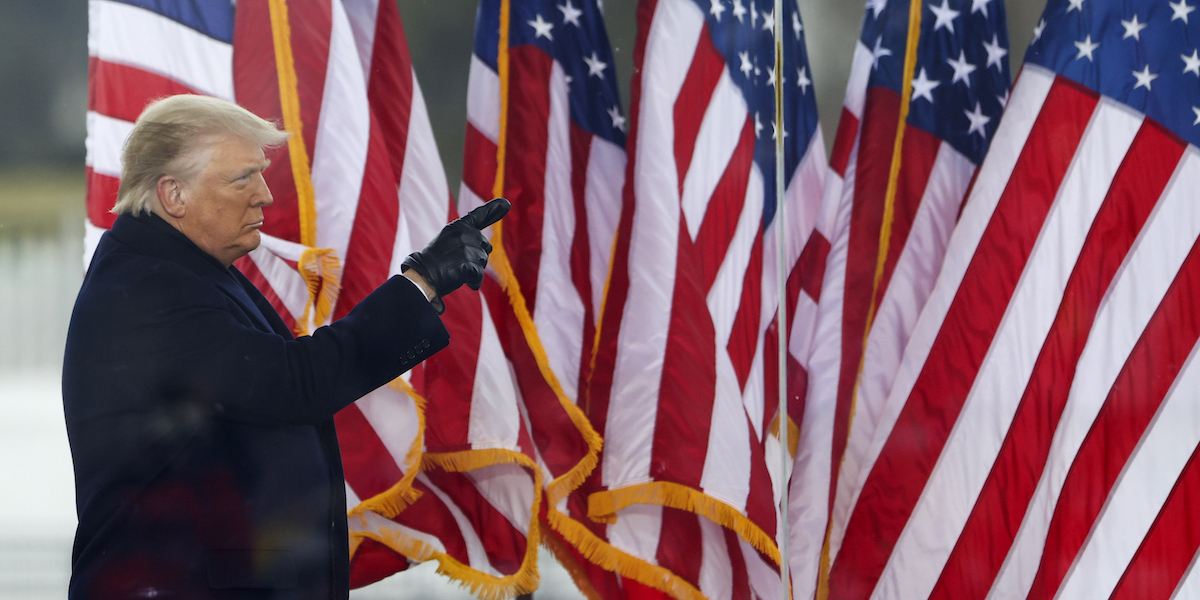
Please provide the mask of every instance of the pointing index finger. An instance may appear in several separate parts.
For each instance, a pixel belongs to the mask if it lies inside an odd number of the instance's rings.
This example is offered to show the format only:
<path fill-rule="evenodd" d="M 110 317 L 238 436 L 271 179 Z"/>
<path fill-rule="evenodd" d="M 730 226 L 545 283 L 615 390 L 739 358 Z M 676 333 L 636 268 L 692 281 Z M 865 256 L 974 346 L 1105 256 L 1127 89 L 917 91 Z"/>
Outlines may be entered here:
<path fill-rule="evenodd" d="M 481 230 L 497 222 L 509 212 L 511 205 L 509 201 L 504 198 L 496 198 L 473 210 L 463 217 L 463 221 L 475 228 Z"/>

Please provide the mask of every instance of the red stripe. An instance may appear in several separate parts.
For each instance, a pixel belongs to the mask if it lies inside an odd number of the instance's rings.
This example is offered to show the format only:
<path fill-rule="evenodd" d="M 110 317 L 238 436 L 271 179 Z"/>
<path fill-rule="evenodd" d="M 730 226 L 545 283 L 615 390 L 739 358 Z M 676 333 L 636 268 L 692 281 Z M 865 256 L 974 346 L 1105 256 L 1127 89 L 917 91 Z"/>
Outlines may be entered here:
<path fill-rule="evenodd" d="M 902 162 L 898 177 L 889 245 L 881 280 L 875 296 L 876 307 L 886 293 L 897 262 L 906 245 L 915 218 L 927 189 L 934 165 L 943 142 L 934 135 L 914 127 L 906 127 L 901 154 Z M 939 265 L 930 265 L 936 269 Z"/>
<path fill-rule="evenodd" d="M 360 301 L 390 277 L 400 209 L 397 190 L 399 175 L 392 173 L 385 145 L 386 137 L 379 127 L 375 115 L 389 111 L 391 107 L 373 107 L 364 174 L 353 225 L 343 264 L 342 290 L 333 314 L 334 320 L 343 317 Z M 423 201 L 439 202 L 436 198 Z"/>
<path fill-rule="evenodd" d="M 702 30 L 687 74 L 674 104 L 673 114 L 674 132 L 674 154 L 676 162 L 679 191 L 682 195 L 683 185 L 694 153 L 696 140 L 704 117 L 707 112 L 712 95 L 723 71 L 726 67 L 725 59 L 714 46 L 709 29 L 706 25 Z"/>
<path fill-rule="evenodd" d="M 1195 515 L 1200 514 L 1200 447 L 1193 454 L 1153 524 L 1111 596 L 1110 600 L 1165 600 L 1171 597 L 1182 578 L 1187 573 L 1200 545 L 1200 531 L 1197 527 Z"/>
<path fill-rule="evenodd" d="M 602 265 L 591 265 L 591 240 L 588 232 L 589 216 L 586 201 L 586 194 L 591 146 L 593 142 L 593 135 L 572 121 L 570 125 L 570 141 L 572 166 L 571 179 L 575 220 L 575 228 L 570 250 L 570 265 L 572 282 L 584 308 L 582 347 L 577 388 L 575 392 L 577 399 L 582 398 L 592 357 L 592 343 L 595 333 L 595 313 L 591 275 L 594 270 Z"/>
<path fill-rule="evenodd" d="M 1147 119 L 1134 140 L 1091 227 L 1066 287 L 1061 304 L 997 457 L 931 598 L 985 597 L 1010 548 L 1048 459 L 1050 447 L 1071 387 L 1079 357 L 1087 343 L 1096 312 L 1113 279 L 1172 174 L 1185 145 Z"/>
<path fill-rule="evenodd" d="M 177 94 L 195 94 L 199 93 L 180 82 L 130 66 L 105 61 L 93 56 L 89 56 L 88 109 L 100 114 L 130 122 L 134 122 L 148 103 L 156 99 Z"/>
<path fill-rule="evenodd" d="M 768 428 L 777 415 L 779 397 L 778 386 L 779 382 L 778 367 L 778 321 L 774 318 L 764 332 L 764 408 L 762 428 Z M 799 364 L 795 357 L 789 352 L 787 356 L 787 373 L 788 415 L 797 423 L 802 422 L 808 378 L 807 370 Z"/>
<path fill-rule="evenodd" d="M 289 331 L 296 332 L 296 318 L 288 309 L 251 257 L 244 256 L 235 261 L 235 265 L 263 295 L 277 312 Z"/>
<path fill-rule="evenodd" d="M 777 460 L 777 456 L 767 457 L 765 450 L 765 436 L 762 436 L 764 441 L 759 441 L 759 435 L 751 434 L 746 441 L 749 446 L 750 472 L 748 477 L 749 491 L 746 502 L 746 516 L 764 532 L 776 532 L 776 503 L 770 474 L 767 466 L 769 461 Z M 747 428 L 754 432 L 754 425 L 747 416 Z"/>
<path fill-rule="evenodd" d="M 397 5 L 393 2 L 378 2 L 370 75 L 368 83 L 368 98 L 375 119 L 382 134 L 396 187 L 403 170 L 409 130 L 413 92 L 413 79 L 410 56 L 404 31 Z M 429 198 L 413 198 L 421 202 L 437 201 Z"/>
<path fill-rule="evenodd" d="M 731 600 L 751 600 L 752 596 L 750 587 L 745 558 L 742 552 L 738 536 L 731 529 L 724 529 L 725 541 L 731 560 L 731 583 L 732 591 Z"/>
<path fill-rule="evenodd" d="M 397 572 L 406 570 L 408 566 L 408 559 L 400 555 L 381 543 L 369 538 L 364 538 L 360 543 L 351 559 L 350 582 L 351 589 L 356 589 L 379 581 Z"/>
<path fill-rule="evenodd" d="M 425 474 L 431 482 L 452 498 L 479 536 L 490 565 L 504 575 L 510 575 L 518 571 L 526 550 L 527 540 L 525 534 L 518 530 L 479 492 L 471 478 L 461 473 L 434 471 Z M 528 477 L 528 486 L 532 488 L 533 476 Z M 458 559 L 465 564 L 470 564 L 467 557 Z M 483 566 L 472 564 L 476 569 Z"/>
<path fill-rule="evenodd" d="M 454 515 L 434 491 L 419 478 L 414 481 L 413 487 L 421 493 L 420 497 L 392 520 L 406 527 L 429 534 L 438 539 L 445 549 L 446 554 L 465 564 L 469 564 L 467 544 Z"/>
<path fill-rule="evenodd" d="M 454 342 L 447 348 L 424 361 L 425 369 L 424 378 L 425 386 L 417 391 L 429 400 L 426 407 L 426 446 L 429 452 L 452 452 L 469 448 L 469 422 L 482 336 L 483 310 L 483 294 L 465 287 L 445 299 L 446 311 L 441 319 Z"/>
<path fill-rule="evenodd" d="M 1114 484 L 1200 336 L 1200 314 L 1195 309 L 1194 300 L 1200 293 L 1200 242 L 1193 247 L 1175 279 L 1122 369 L 1077 454 L 1065 481 L 1046 537 L 1046 549 L 1028 598 L 1052 598 L 1091 530 Z"/>
<path fill-rule="evenodd" d="M 819 231 L 814 229 L 787 281 L 788 315 L 794 314 L 798 300 L 799 291 L 803 289 L 815 303 L 820 301 L 823 280 L 828 255 L 831 249 L 830 243 Z"/>
<path fill-rule="evenodd" d="M 85 174 L 87 186 L 86 199 L 87 218 L 93 226 L 110 230 L 117 216 L 109 211 L 115 206 L 119 189 L 120 179 L 97 173 L 89 166 L 85 168 Z"/>
<path fill-rule="evenodd" d="M 830 158 L 830 167 L 838 176 L 844 179 L 847 166 L 857 137 L 859 126 L 859 119 L 845 107 L 843 108 Z"/>
<path fill-rule="evenodd" d="M 706 292 L 710 290 L 736 233 L 738 223 L 744 210 L 750 171 L 753 164 L 755 141 L 753 124 L 748 117 L 744 123 L 739 141 L 721 177 L 708 201 L 705 213 L 696 234 L 696 246 L 702 272 L 702 287 Z M 686 214 L 681 213 L 682 218 L 686 220 Z"/>
<path fill-rule="evenodd" d="M 757 353 L 761 325 L 763 261 L 763 234 L 760 227 L 750 250 L 750 260 L 747 266 L 742 285 L 740 302 L 726 347 L 729 356 L 739 383 L 739 389 L 744 392 L 754 358 Z"/>
<path fill-rule="evenodd" d="M 703 537 L 700 529 L 699 516 L 693 513 L 668 507 L 662 507 L 661 532 L 655 560 L 659 566 L 667 569 L 685 581 L 698 588 L 703 555 Z"/>
<path fill-rule="evenodd" d="M 546 160 L 549 141 L 550 101 L 549 85 L 554 59 L 533 45 L 510 48 L 510 88 L 522 92 L 510 96 L 508 115 L 507 159 L 505 166 L 505 195 L 513 206 L 504 221 L 503 243 L 531 314 L 535 309 L 540 262 L 545 201 Z"/>
<path fill-rule="evenodd" d="M 701 278 L 698 258 L 699 250 L 689 237 L 685 224 L 681 219 L 678 231 L 678 256 L 673 297 L 659 393 L 653 443 L 650 476 L 657 480 L 667 480 L 699 488 L 707 451 L 716 388 L 716 334 L 706 301 L 708 290 Z"/>
<path fill-rule="evenodd" d="M 533 442 L 553 477 L 560 476 L 575 466 L 590 450 L 557 397 L 540 371 L 534 355 L 514 314 L 506 293 L 492 277 L 485 278 L 483 293 L 493 318 L 504 354 L 511 363 L 514 376 L 532 428 Z M 532 448 L 527 453 L 533 455 Z"/>
<path fill-rule="evenodd" d="M 466 126 L 466 132 L 464 145 L 463 182 L 474 194 L 480 198 L 486 199 L 492 197 L 497 167 L 497 146 L 480 132 L 475 126 L 468 122 Z"/>
<path fill-rule="evenodd" d="M 1045 142 L 1025 145 L 1013 171 L 1022 176 L 1011 178 L 984 233 L 910 395 L 867 480 L 849 522 L 842 547 L 829 578 L 832 598 L 864 598 L 870 595 L 948 437 L 1014 289 L 1043 222 L 1099 97 L 1060 78 L 1049 94 L 1029 138 Z"/>
<path fill-rule="evenodd" d="M 351 404 L 335 414 L 335 421 L 346 481 L 360 499 L 366 500 L 385 492 L 403 477 L 403 472 L 374 429 L 356 404 Z"/>

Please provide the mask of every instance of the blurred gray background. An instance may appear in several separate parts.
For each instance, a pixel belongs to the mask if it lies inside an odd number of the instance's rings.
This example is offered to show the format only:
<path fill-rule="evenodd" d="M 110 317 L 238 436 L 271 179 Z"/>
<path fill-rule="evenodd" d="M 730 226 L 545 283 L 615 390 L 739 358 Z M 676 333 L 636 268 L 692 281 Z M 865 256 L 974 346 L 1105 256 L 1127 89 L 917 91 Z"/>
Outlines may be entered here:
<path fill-rule="evenodd" d="M 85 115 L 87 99 L 87 2 L 83 0 L 1 0 L 0 5 L 0 337 L 0 579 L 0 600 L 64 598 L 74 520 L 73 487 L 69 451 L 63 426 L 58 379 L 67 320 L 82 274 Z M 471 0 L 398 0 L 414 63 L 423 90 L 451 189 L 456 191 L 462 166 L 467 81 L 476 6 Z M 863 9 L 862 2 L 838 0 L 800 0 L 826 146 L 832 142 Z M 354 598 L 471 598 L 468 594 L 441 581 L 428 564 L 356 593 Z M 604 5 L 625 111 L 629 110 L 628 92 L 635 35 L 635 0 L 605 0 Z M 1045 0 L 1007 0 L 1013 73 L 1018 69 Z M 544 586 L 533 598 L 581 598 L 562 572 L 543 551 Z"/>

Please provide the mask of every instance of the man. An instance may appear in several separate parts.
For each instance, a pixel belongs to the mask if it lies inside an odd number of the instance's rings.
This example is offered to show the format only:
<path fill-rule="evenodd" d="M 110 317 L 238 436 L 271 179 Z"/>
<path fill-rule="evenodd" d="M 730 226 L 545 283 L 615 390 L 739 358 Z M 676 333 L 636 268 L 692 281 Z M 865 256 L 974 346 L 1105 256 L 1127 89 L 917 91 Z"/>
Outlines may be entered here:
<path fill-rule="evenodd" d="M 405 260 L 404 275 L 389 279 L 338 322 L 296 340 L 260 293 L 231 264 L 258 246 L 264 210 L 273 201 L 262 174 L 269 163 L 263 151 L 282 144 L 288 134 L 232 103 L 203 96 L 174 96 L 150 104 L 139 118 L 125 146 L 115 225 L 99 242 L 72 315 L 64 359 L 63 392 L 66 421 L 75 467 L 79 523 L 73 555 L 71 599 L 144 598 L 345 598 L 348 594 L 348 549 L 342 469 L 332 417 L 339 410 L 449 344 L 439 317 L 440 298 L 465 283 L 478 290 L 491 247 L 480 231 L 507 213 L 508 201 L 497 200 L 452 223 L 424 249 Z"/>

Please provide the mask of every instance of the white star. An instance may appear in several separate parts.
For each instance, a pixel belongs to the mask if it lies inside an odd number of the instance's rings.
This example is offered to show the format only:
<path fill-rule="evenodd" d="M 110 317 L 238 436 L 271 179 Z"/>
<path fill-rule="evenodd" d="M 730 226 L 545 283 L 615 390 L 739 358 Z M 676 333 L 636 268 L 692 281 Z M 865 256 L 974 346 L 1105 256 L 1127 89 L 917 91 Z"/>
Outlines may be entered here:
<path fill-rule="evenodd" d="M 762 124 L 759 117 L 759 114 L 756 110 L 754 120 L 755 134 L 756 138 L 758 138 L 763 128 Z"/>
<path fill-rule="evenodd" d="M 1041 19 L 1037 25 L 1035 26 L 1031 43 L 1039 40 L 1043 32 L 1046 25 L 1045 20 Z"/>
<path fill-rule="evenodd" d="M 866 10 L 870 10 L 874 12 L 873 17 L 878 18 L 879 14 L 886 8 L 887 0 L 867 0 L 866 5 Z"/>
<path fill-rule="evenodd" d="M 972 0 L 971 14 L 974 14 L 976 12 L 982 12 L 985 18 L 989 17 L 987 7 L 991 0 Z"/>
<path fill-rule="evenodd" d="M 621 115 L 618 107 L 614 106 L 606 111 L 612 120 L 612 126 L 624 132 L 625 128 L 626 118 Z"/>
<path fill-rule="evenodd" d="M 1194 48 L 1192 56 L 1180 55 L 1185 62 L 1184 73 L 1191 72 L 1199 77 L 1200 77 L 1200 55 L 1198 55 L 1198 51 Z"/>
<path fill-rule="evenodd" d="M 1098 48 L 1099 44 L 1091 42 L 1090 33 L 1084 41 L 1074 42 L 1080 52 L 1076 55 L 1076 60 L 1080 59 L 1086 56 L 1089 61 L 1093 61 L 1093 52 Z"/>
<path fill-rule="evenodd" d="M 965 52 L 960 49 L 960 55 L 957 60 L 953 59 L 947 59 L 946 61 L 954 70 L 952 84 L 961 81 L 965 82 L 968 87 L 970 87 L 969 75 L 978 68 L 965 60 Z"/>
<path fill-rule="evenodd" d="M 1188 22 L 1188 15 L 1197 9 L 1195 7 L 1187 5 L 1186 0 L 1180 0 L 1179 4 L 1167 2 L 1173 11 L 1172 21 L 1179 19 L 1183 20 L 1186 25 Z"/>
<path fill-rule="evenodd" d="M 537 14 L 535 20 L 526 22 L 535 29 L 535 39 L 538 37 L 544 37 L 548 39 L 553 40 L 551 32 L 553 28 L 552 24 L 543 20 L 540 14 Z"/>
<path fill-rule="evenodd" d="M 926 72 L 924 67 L 922 67 L 917 78 L 912 81 L 912 86 L 913 90 L 911 100 L 914 101 L 920 98 L 924 98 L 932 103 L 933 101 L 931 91 L 939 85 L 939 80 L 931 80 L 927 78 Z"/>
<path fill-rule="evenodd" d="M 1002 108 L 1006 107 L 1010 94 L 1010 90 L 1005 90 L 1004 96 L 996 96 Z"/>
<path fill-rule="evenodd" d="M 739 69 L 747 78 L 750 77 L 751 72 L 754 68 L 750 60 L 749 61 L 748 51 L 738 52 L 738 56 L 740 60 L 740 65 Z"/>
<path fill-rule="evenodd" d="M 970 125 L 968 131 L 968 136 L 972 133 L 977 133 L 982 137 L 986 137 L 986 133 L 984 127 L 992 118 L 982 114 L 978 100 L 973 111 L 964 110 L 963 112 L 970 121 Z"/>
<path fill-rule="evenodd" d="M 755 7 L 755 2 L 752 0 L 750 4 L 749 14 L 750 16 L 750 24 L 752 28 L 756 26 L 756 22 L 758 15 L 757 11 Z"/>
<path fill-rule="evenodd" d="M 1151 82 L 1159 76 L 1158 74 L 1150 74 L 1148 63 L 1142 71 L 1133 71 L 1132 73 L 1137 81 L 1134 88 L 1145 87 L 1149 92 L 1151 89 Z"/>
<path fill-rule="evenodd" d="M 589 68 L 589 76 L 593 75 L 603 79 L 603 72 L 606 68 L 607 64 L 601 61 L 598 57 L 597 53 L 593 52 L 591 56 L 582 58 Z"/>
<path fill-rule="evenodd" d="M 807 77 L 806 72 L 806 67 L 801 67 L 798 71 L 798 77 L 797 84 L 802 90 L 802 94 L 806 94 L 807 88 L 811 84 L 811 80 Z"/>
<path fill-rule="evenodd" d="M 794 12 L 792 15 L 792 28 L 794 32 L 796 39 L 799 40 L 800 38 L 800 34 L 803 29 L 799 16 L 798 12 Z"/>
<path fill-rule="evenodd" d="M 998 34 L 994 34 L 992 42 L 990 44 L 986 41 L 983 42 L 984 47 L 987 54 L 987 67 L 995 66 L 998 70 L 1002 70 L 1001 60 L 1008 54 L 1008 50 L 1002 47 L 998 40 Z"/>
<path fill-rule="evenodd" d="M 762 15 L 763 23 L 761 29 L 764 31 L 774 31 L 774 16 L 773 12 L 764 12 Z"/>
<path fill-rule="evenodd" d="M 1196 115 L 1196 119 L 1193 124 L 1194 126 L 1196 125 L 1200 125 L 1200 107 L 1192 107 L 1192 109 Z"/>
<path fill-rule="evenodd" d="M 880 58 L 893 55 L 892 51 L 886 48 L 882 47 L 881 43 L 882 41 L 882 34 L 877 39 L 875 46 L 872 52 L 873 56 L 873 69 L 877 70 L 879 61 Z"/>
<path fill-rule="evenodd" d="M 570 75 L 564 75 L 564 79 L 565 81 L 568 85 L 572 83 L 574 78 Z"/>
<path fill-rule="evenodd" d="M 772 138 L 773 140 L 777 139 L 779 129 L 776 122 L 772 120 Z M 789 135 L 785 128 L 783 135 L 785 140 Z"/>
<path fill-rule="evenodd" d="M 710 0 L 710 14 L 714 16 L 719 23 L 722 15 L 726 9 L 722 4 L 721 0 Z"/>
<path fill-rule="evenodd" d="M 1069 0 L 1069 6 L 1066 12 L 1070 12 L 1073 10 L 1082 10 L 1082 5 L 1085 0 Z"/>
<path fill-rule="evenodd" d="M 565 5 L 558 5 L 557 7 L 563 14 L 563 20 L 564 24 L 571 24 L 577 27 L 580 27 L 579 17 L 582 16 L 583 12 L 572 5 L 570 0 L 567 0 Z"/>
<path fill-rule="evenodd" d="M 1144 23 L 1139 23 L 1136 13 L 1131 20 L 1122 20 L 1121 23 L 1125 30 L 1122 40 L 1133 36 L 1138 41 L 1140 41 L 1140 32 L 1148 26 Z"/>
<path fill-rule="evenodd" d="M 773 88 L 776 84 L 776 75 L 774 65 L 768 70 L 768 75 L 767 84 Z"/>
<path fill-rule="evenodd" d="M 959 16 L 960 12 L 950 9 L 948 5 L 948 0 L 943 0 L 940 7 L 930 4 L 929 7 L 936 17 L 936 21 L 934 27 L 934 32 L 945 26 L 951 33 L 954 33 L 953 20 Z"/>
<path fill-rule="evenodd" d="M 740 22 L 744 22 L 744 16 L 747 12 L 746 9 L 741 2 L 741 0 L 734 0 L 732 13 Z"/>

